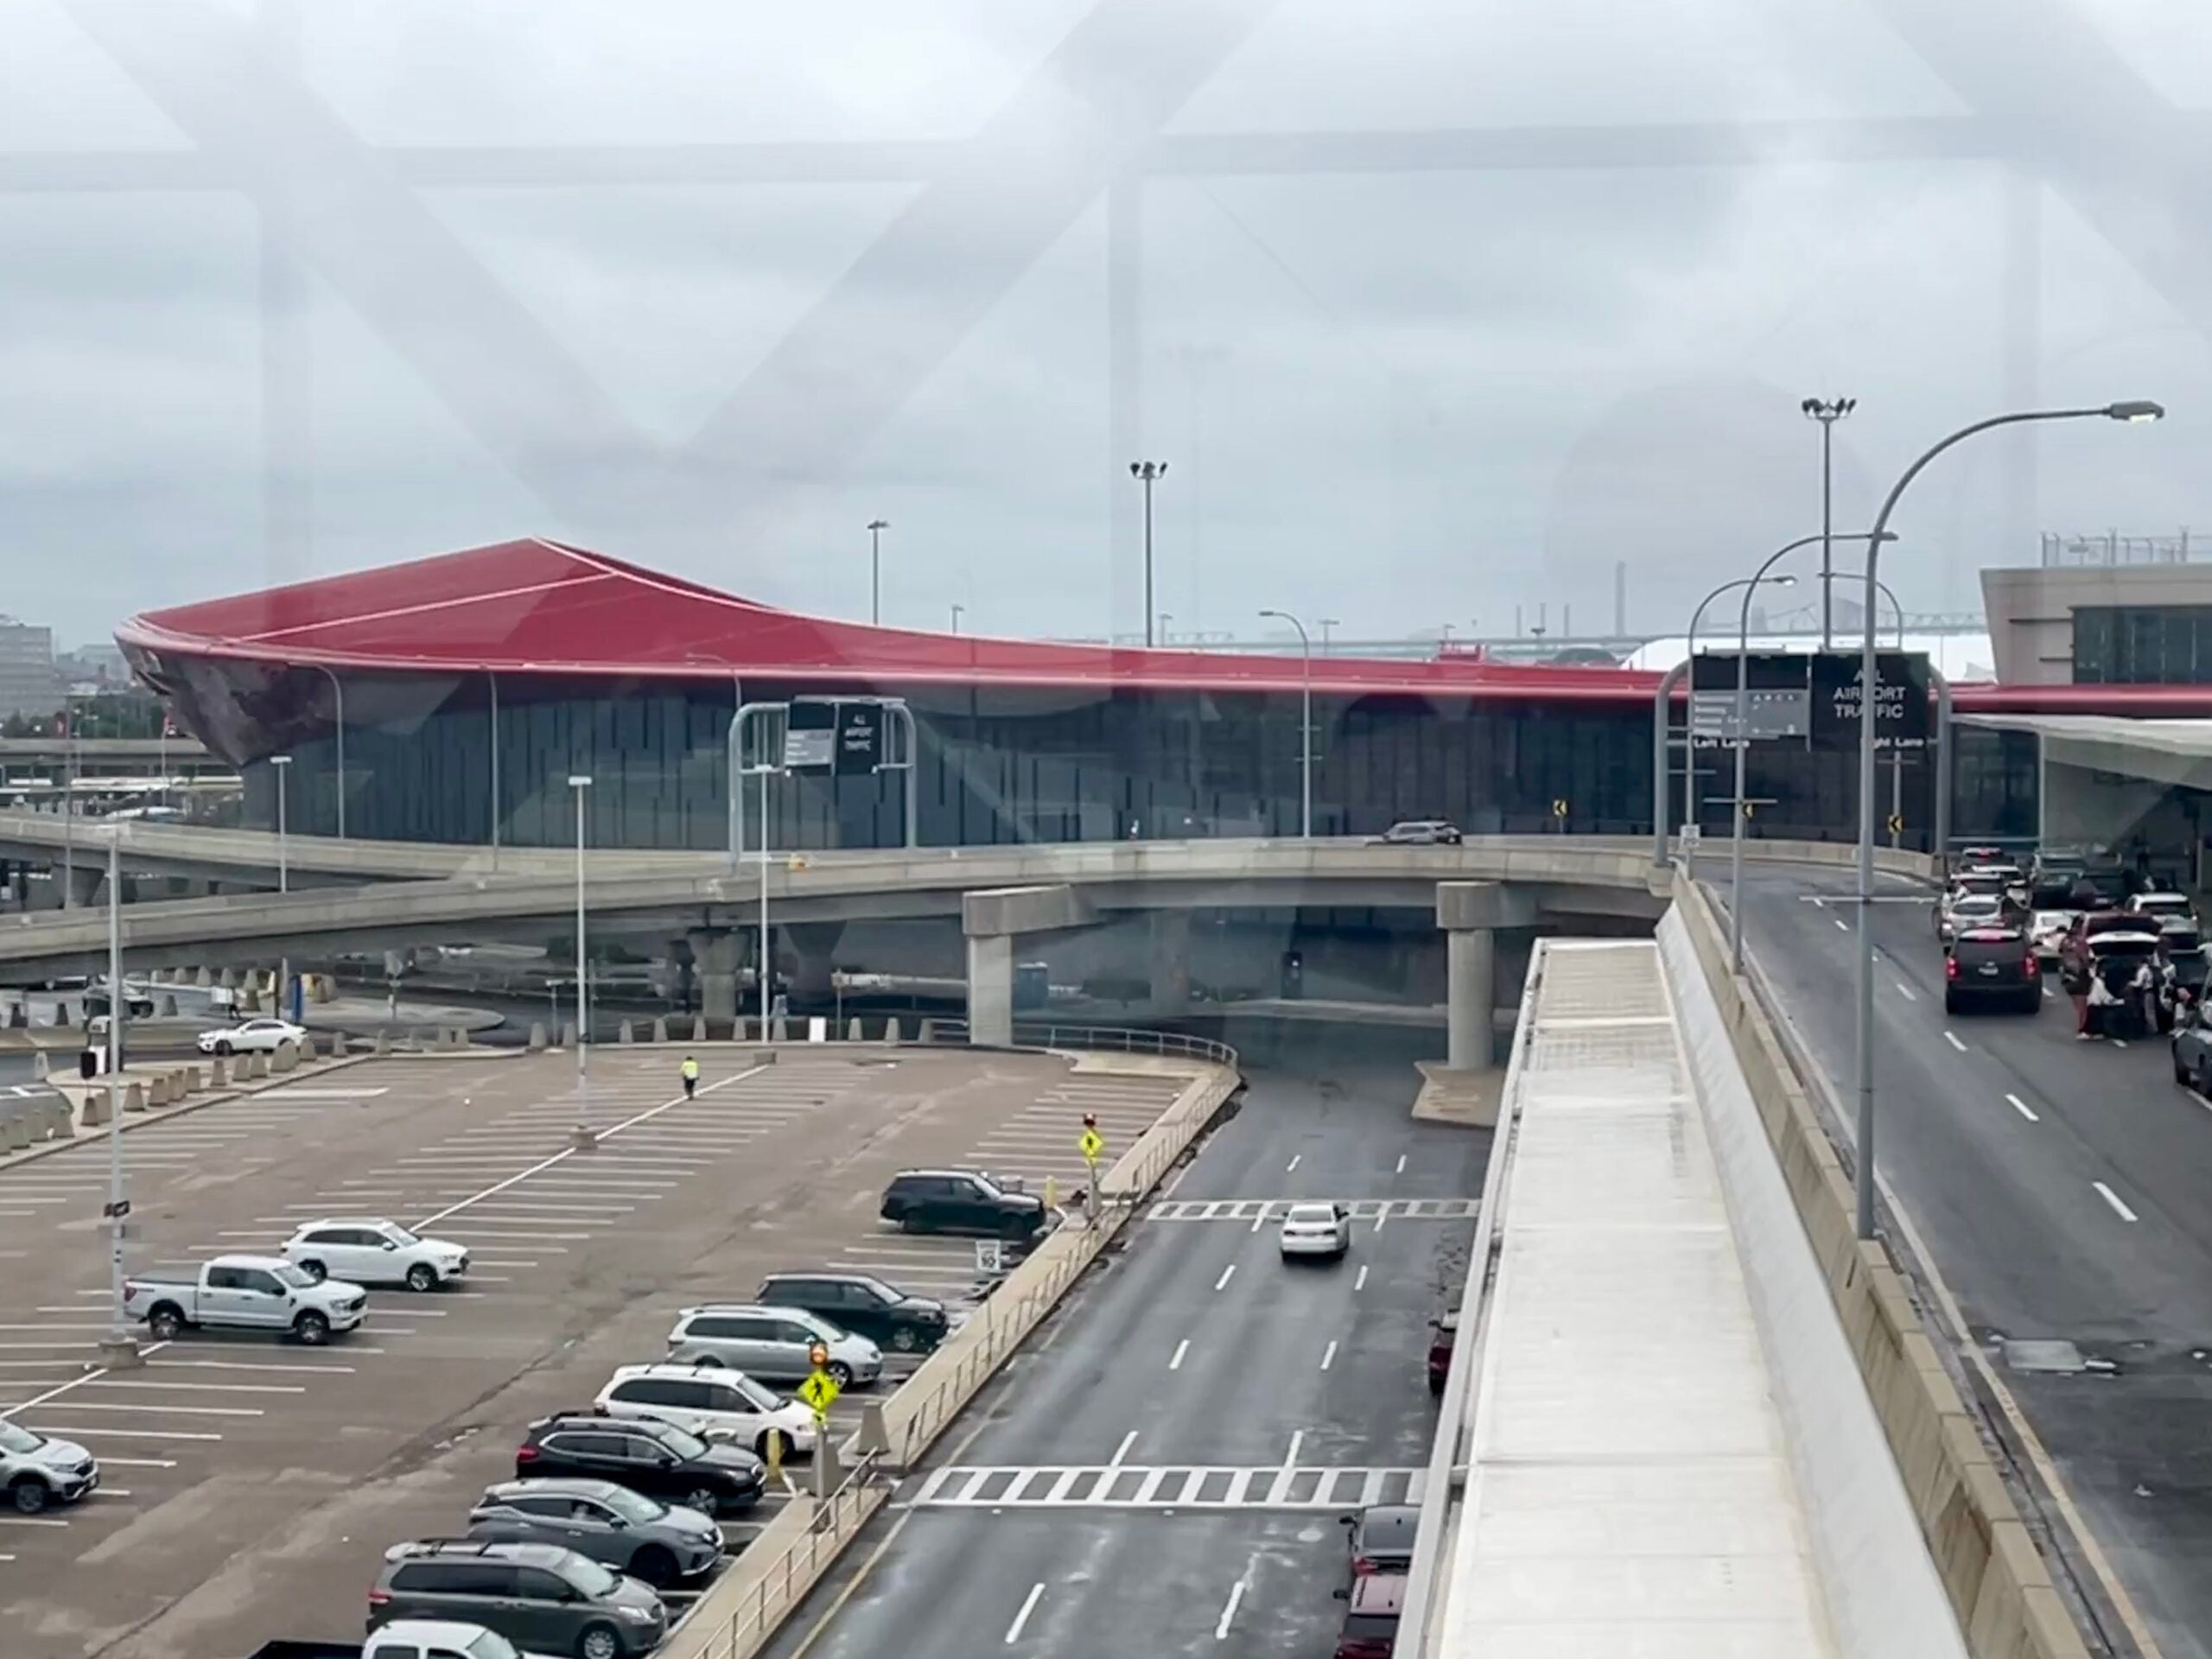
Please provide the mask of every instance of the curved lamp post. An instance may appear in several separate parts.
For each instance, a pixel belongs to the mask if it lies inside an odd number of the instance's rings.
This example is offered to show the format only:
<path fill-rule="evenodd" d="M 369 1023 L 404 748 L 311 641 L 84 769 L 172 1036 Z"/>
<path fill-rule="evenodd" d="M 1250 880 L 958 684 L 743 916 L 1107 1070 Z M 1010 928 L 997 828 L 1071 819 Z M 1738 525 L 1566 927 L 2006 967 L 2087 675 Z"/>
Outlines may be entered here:
<path fill-rule="evenodd" d="M 1310 840 L 1312 836 L 1312 663 L 1310 639 L 1303 621 L 1290 612 L 1276 609 L 1262 609 L 1257 613 L 1262 617 L 1287 621 L 1297 632 L 1301 644 L 1301 838 Z"/>
<path fill-rule="evenodd" d="M 1696 631 L 1705 608 L 1721 594 L 1753 586 L 1757 578 L 1738 578 L 1721 584 L 1707 593 L 1693 610 L 1686 634 L 1685 664 L 1690 677 L 1688 706 L 1685 715 L 1684 746 L 1685 757 L 1683 813 L 1686 821 L 1695 822 L 1694 783 L 1694 753 L 1690 724 L 1694 710 L 1694 666 Z M 1796 579 L 1793 575 L 1775 578 L 1770 585 L 1778 587 L 1793 586 Z M 1816 535 L 1791 543 L 1785 552 L 1821 540 Z"/>
<path fill-rule="evenodd" d="M 1856 1232 L 1862 1240 L 1874 1236 L 1875 1155 L 1872 990 L 1872 942 L 1868 924 L 1873 892 L 1874 810 L 1873 796 L 1876 766 L 1876 709 L 1879 701 L 1876 632 L 1870 626 L 1865 634 L 1861 673 L 1857 880 L 1859 952 L 1856 1074 Z M 2096 407 L 2019 411 L 1986 418 L 1958 429 L 1929 448 L 1909 466 L 1891 489 L 1875 518 L 1864 575 L 1866 614 L 1872 618 L 1878 589 L 1876 568 L 1880 543 L 1894 509 L 1907 487 L 1939 454 L 1967 439 L 1991 429 L 2024 423 L 2095 417 L 2139 424 L 2161 420 L 2165 411 L 2158 403 L 2137 399 Z"/>
<path fill-rule="evenodd" d="M 1831 530 L 1801 538 L 1777 549 L 1744 583 L 1744 594 L 1739 610 L 1739 628 L 1732 743 L 1734 756 L 1733 823 L 1732 828 L 1730 909 L 1732 971 L 1742 972 L 1742 908 L 1740 897 L 1745 853 L 1745 802 L 1748 742 L 1748 619 L 1752 595 L 1770 569 L 1788 554 L 1816 543 L 1822 545 L 1825 558 L 1835 537 Z M 1782 586 L 1795 581 L 1787 575 L 1772 579 L 1772 585 Z"/>

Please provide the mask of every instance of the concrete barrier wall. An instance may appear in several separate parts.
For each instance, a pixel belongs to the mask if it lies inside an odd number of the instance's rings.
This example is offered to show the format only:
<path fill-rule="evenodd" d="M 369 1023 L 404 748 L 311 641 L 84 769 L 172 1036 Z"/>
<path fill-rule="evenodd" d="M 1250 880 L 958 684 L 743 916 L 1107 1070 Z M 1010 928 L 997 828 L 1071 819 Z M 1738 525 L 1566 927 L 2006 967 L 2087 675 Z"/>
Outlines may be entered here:
<path fill-rule="evenodd" d="M 2085 1659 L 2086 1647 L 1967 1408 L 1923 1328 L 1885 1245 L 1856 1240 L 1853 1187 L 1763 1008 L 1729 970 L 1726 934 L 1696 885 L 1678 874 L 1675 882 L 1675 913 L 1697 962 L 1877 1417 L 1944 1593 L 1975 1659 Z"/>
<path fill-rule="evenodd" d="M 1922 1539 L 1912 1506 L 1784 1180 L 1679 906 L 1662 920 L 1658 939 L 1777 1403 L 1788 1429 L 1789 1446 L 1840 1659 L 1962 1659 L 1967 1649 L 1948 1599 Z"/>

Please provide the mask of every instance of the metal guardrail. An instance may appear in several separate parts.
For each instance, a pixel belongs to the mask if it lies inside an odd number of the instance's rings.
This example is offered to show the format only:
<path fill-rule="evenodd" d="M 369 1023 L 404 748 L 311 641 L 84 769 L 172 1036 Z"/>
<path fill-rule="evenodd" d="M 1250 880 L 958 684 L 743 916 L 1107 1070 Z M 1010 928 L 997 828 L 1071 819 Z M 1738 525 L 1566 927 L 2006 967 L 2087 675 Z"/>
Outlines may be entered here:
<path fill-rule="evenodd" d="M 1014 1046 L 1020 1047 L 1096 1050 L 1186 1058 L 1236 1069 L 1239 1065 L 1239 1053 L 1231 1045 L 1173 1031 L 1057 1023 L 1017 1023 L 1014 1028 Z M 968 1021 L 954 1019 L 931 1021 L 933 1041 L 964 1044 L 970 1040 Z"/>

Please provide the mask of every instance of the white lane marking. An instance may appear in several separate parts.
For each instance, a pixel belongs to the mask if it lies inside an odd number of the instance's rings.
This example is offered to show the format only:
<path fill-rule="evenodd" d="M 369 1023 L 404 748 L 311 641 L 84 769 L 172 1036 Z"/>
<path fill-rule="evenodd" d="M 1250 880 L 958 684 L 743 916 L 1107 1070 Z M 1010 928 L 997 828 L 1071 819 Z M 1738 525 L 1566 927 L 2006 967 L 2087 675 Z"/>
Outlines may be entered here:
<path fill-rule="evenodd" d="M 1240 1578 L 1232 1586 L 1214 1631 L 1215 1640 L 1227 1640 L 1231 1623 L 1245 1592 L 1246 1585 L 1244 1579 Z"/>
<path fill-rule="evenodd" d="M 1395 1167 L 1395 1173 L 1403 1173 L 1408 1161 L 1406 1154 L 1402 1154 L 1398 1156 Z"/>
<path fill-rule="evenodd" d="M 2114 1047 L 2125 1050 L 2128 1046 L 2127 1039 L 2113 1039 L 2113 1043 Z"/>
<path fill-rule="evenodd" d="M 2054 994 L 2048 983 L 2044 983 L 2041 988 L 2041 994 L 2044 998 L 2050 999 L 2053 997 Z"/>
<path fill-rule="evenodd" d="M 1849 931 L 1849 925 L 1843 918 L 1834 918 L 1834 925 L 1840 931 Z"/>
<path fill-rule="evenodd" d="M 1236 1271 L 1236 1264 L 1233 1262 L 1226 1266 L 1212 1287 L 1217 1292 L 1224 1288 Z"/>
<path fill-rule="evenodd" d="M 1138 1436 L 1138 1431 L 1133 1429 L 1125 1434 L 1109 1461 L 1109 1467 L 1117 1467 L 1122 1463 Z"/>
<path fill-rule="evenodd" d="M 1967 1046 L 1952 1032 L 1947 1029 L 1943 1033 L 1944 1039 L 1958 1052 L 1966 1052 Z"/>
<path fill-rule="evenodd" d="M 1370 1270 L 1368 1265 L 1363 1264 L 1359 1268 L 1356 1276 L 1354 1288 L 1356 1293 L 1363 1288 Z"/>
<path fill-rule="evenodd" d="M 1268 1218 L 1267 1210 L 1264 1204 L 1254 1218 L 1249 1232 L 1256 1234 Z"/>
<path fill-rule="evenodd" d="M 1188 1338 L 1179 1341 L 1171 1358 L 1169 1368 L 1172 1370 L 1179 1370 L 1186 1354 L 1190 1344 Z"/>
<path fill-rule="evenodd" d="M 108 1375 L 108 1368 L 99 1367 L 87 1371 L 84 1375 L 64 1382 L 16 1406 L 0 1412 L 0 1419 L 13 1419 L 18 1412 L 29 1410 Z M 171 1346 L 168 1342 L 156 1342 L 142 1350 L 142 1357 L 148 1357 Z"/>
<path fill-rule="evenodd" d="M 2032 1122 L 2040 1122 L 2037 1115 L 2016 1094 L 2007 1093 L 2005 1099 L 2027 1121 Z"/>
<path fill-rule="evenodd" d="M 2139 1220 L 2137 1214 L 2102 1180 L 2094 1180 L 2092 1185 L 2102 1198 L 2124 1222 L 2133 1223 Z"/>
<path fill-rule="evenodd" d="M 1286 1173 L 1292 1173 L 1296 1169 L 1302 1159 L 1302 1154 L 1294 1155 L 1286 1166 Z"/>
<path fill-rule="evenodd" d="M 1387 1204 L 1378 1210 L 1373 1231 L 1378 1233 L 1383 1229 L 1389 1217 L 1389 1208 Z"/>
<path fill-rule="evenodd" d="M 1331 1369 L 1338 1347 L 1338 1342 L 1332 1339 L 1329 1342 L 1320 1362 L 1320 1370 L 1326 1370 Z"/>
<path fill-rule="evenodd" d="M 537 1173 L 577 1157 L 579 1149 L 568 1147 L 513 1175 L 505 1178 L 413 1224 L 413 1230 L 422 1230 L 512 1187 Z M 622 1120 L 600 1133 L 602 1141 L 686 1103 L 686 1097 L 680 1093 L 667 1101 Z M 764 1068 L 755 1066 L 710 1084 L 698 1091 L 701 1096 L 754 1075 Z M 546 1236 L 558 1237 L 569 1235 L 554 1234 Z"/>
<path fill-rule="evenodd" d="M 1302 1446 L 1304 1430 L 1294 1431 L 1283 1463 L 1284 1468 L 1291 1468 L 1296 1465 L 1298 1456 Z"/>
<path fill-rule="evenodd" d="M 1045 1590 L 1045 1584 L 1040 1581 L 1033 1585 L 1005 1635 L 1004 1643 L 1010 1646 L 1017 1642 L 1026 1624 Z"/>
<path fill-rule="evenodd" d="M 1902 982 L 1893 982 L 1895 988 L 1900 995 L 1909 1001 L 1916 1001 L 1917 998 L 1916 994 Z"/>

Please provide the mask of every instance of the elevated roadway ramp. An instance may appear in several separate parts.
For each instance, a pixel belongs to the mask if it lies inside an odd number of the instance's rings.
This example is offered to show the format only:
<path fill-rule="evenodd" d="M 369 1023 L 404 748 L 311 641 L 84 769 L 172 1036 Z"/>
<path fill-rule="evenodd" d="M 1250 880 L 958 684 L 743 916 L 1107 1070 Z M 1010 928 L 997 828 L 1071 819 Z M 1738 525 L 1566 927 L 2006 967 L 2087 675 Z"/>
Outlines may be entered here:
<path fill-rule="evenodd" d="M 1712 1005 L 1683 996 L 1695 957 L 1656 941 L 1539 941 L 1522 1005 L 1462 1328 L 1434 1456 L 1401 1654 L 1408 1659 L 1510 1659 L 1567 1655 L 1950 1659 L 1966 1650 Z"/>

